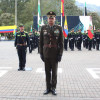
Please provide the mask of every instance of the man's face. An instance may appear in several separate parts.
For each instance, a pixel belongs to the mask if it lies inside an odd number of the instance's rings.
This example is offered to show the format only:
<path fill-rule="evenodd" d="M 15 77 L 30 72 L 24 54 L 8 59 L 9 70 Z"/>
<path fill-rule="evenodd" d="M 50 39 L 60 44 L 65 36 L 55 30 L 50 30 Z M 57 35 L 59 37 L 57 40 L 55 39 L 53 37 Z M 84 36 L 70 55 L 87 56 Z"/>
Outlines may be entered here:
<path fill-rule="evenodd" d="M 74 32 L 74 29 L 71 31 Z"/>
<path fill-rule="evenodd" d="M 54 24 L 56 19 L 55 17 L 52 18 L 48 17 L 48 24 Z"/>
<path fill-rule="evenodd" d="M 81 30 L 78 31 L 81 32 Z"/>
<path fill-rule="evenodd" d="M 32 35 L 31 31 L 29 34 L 30 35 Z"/>
<path fill-rule="evenodd" d="M 98 29 L 98 32 L 100 32 L 100 29 Z"/>
<path fill-rule="evenodd" d="M 24 26 L 22 26 L 20 27 L 19 28 L 22 33 L 24 30 Z"/>

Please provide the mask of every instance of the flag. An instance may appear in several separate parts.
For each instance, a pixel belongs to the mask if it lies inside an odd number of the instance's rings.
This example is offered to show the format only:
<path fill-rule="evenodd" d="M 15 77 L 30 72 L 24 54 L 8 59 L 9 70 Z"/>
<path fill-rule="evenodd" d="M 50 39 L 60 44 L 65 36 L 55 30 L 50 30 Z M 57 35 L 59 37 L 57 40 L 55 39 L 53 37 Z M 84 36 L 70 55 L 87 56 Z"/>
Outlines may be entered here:
<path fill-rule="evenodd" d="M 91 24 L 89 27 L 88 34 L 88 36 L 91 40 L 93 37 L 93 26 Z"/>
<path fill-rule="evenodd" d="M 62 25 L 62 16 L 64 16 L 64 0 L 61 0 L 61 27 Z"/>
<path fill-rule="evenodd" d="M 16 29 L 14 29 L 13 34 L 16 35 Z"/>
<path fill-rule="evenodd" d="M 67 20 L 66 16 L 65 16 L 64 29 L 63 34 L 65 38 L 68 36 L 68 27 Z"/>
<path fill-rule="evenodd" d="M 17 27 L 18 26 L 14 25 L 14 32 L 13 30 L 14 37 L 16 35 L 16 31 Z"/>
<path fill-rule="evenodd" d="M 87 12 L 86 3 L 85 1 L 85 9 L 84 16 L 87 16 Z"/>
<path fill-rule="evenodd" d="M 93 28 L 92 21 L 92 17 L 90 15 L 90 22 L 88 32 L 88 36 L 91 40 L 93 37 Z"/>
<path fill-rule="evenodd" d="M 41 19 L 40 18 L 41 14 L 40 9 L 40 0 L 38 0 L 38 32 L 39 30 L 39 26 L 41 23 Z"/>
<path fill-rule="evenodd" d="M 18 27 L 15 25 L 13 26 L 0 26 L 0 33 L 14 33 L 16 28 Z"/>
<path fill-rule="evenodd" d="M 30 32 L 34 32 L 32 30 L 32 24 L 31 27 Z"/>
<path fill-rule="evenodd" d="M 64 15 L 64 0 L 61 0 L 61 13 L 63 17 Z"/>
<path fill-rule="evenodd" d="M 40 24 L 44 25 L 43 16 L 42 19 L 42 23 Z"/>
<path fill-rule="evenodd" d="M 94 26 L 94 30 L 96 30 L 95 25 Z"/>

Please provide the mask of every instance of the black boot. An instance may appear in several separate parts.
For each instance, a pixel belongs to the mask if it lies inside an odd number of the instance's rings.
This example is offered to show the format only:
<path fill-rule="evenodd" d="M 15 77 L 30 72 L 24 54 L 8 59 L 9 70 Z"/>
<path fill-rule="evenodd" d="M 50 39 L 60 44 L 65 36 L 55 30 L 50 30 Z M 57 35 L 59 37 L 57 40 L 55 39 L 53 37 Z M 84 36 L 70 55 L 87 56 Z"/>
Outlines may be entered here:
<path fill-rule="evenodd" d="M 54 89 L 52 89 L 52 93 L 53 95 L 57 95 L 56 90 Z"/>
<path fill-rule="evenodd" d="M 48 89 L 44 91 L 46 92 L 42 93 L 45 95 L 50 93 L 51 91 L 52 90 Z"/>

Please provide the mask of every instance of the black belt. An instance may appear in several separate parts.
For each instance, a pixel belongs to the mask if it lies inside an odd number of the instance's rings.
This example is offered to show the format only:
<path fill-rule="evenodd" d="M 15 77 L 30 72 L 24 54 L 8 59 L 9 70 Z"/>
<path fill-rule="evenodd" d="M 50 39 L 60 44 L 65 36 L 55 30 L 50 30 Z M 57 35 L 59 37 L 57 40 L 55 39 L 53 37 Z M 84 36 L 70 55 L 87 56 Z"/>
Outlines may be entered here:
<path fill-rule="evenodd" d="M 44 43 L 44 47 L 52 48 L 51 47 L 57 48 L 57 45 L 45 44 Z"/>
<path fill-rule="evenodd" d="M 26 46 L 26 44 L 18 44 L 16 45 L 22 46 Z"/>

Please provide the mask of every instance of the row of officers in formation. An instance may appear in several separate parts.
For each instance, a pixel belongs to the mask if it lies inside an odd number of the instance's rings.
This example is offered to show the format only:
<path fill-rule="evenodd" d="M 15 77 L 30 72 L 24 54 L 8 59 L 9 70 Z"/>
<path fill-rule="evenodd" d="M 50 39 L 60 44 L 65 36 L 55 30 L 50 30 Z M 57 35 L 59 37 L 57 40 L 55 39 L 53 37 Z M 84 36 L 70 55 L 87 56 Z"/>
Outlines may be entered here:
<path fill-rule="evenodd" d="M 96 30 L 94 30 L 93 37 L 94 38 L 90 39 L 87 32 L 86 31 L 83 33 L 82 33 L 80 28 L 78 31 L 79 32 L 74 32 L 74 29 L 71 30 L 71 32 L 69 32 L 67 38 L 64 39 L 64 49 L 67 50 L 68 50 L 68 41 L 69 43 L 69 47 L 73 52 L 75 47 L 79 50 L 83 49 L 81 48 L 82 46 L 82 41 L 83 43 L 83 47 L 89 50 L 92 50 L 92 48 L 98 50 L 99 50 L 100 38 L 100 29 L 99 28 Z"/>
<path fill-rule="evenodd" d="M 83 49 L 82 48 L 82 41 L 83 43 L 83 47 L 89 50 L 92 50 L 92 48 L 98 50 L 99 50 L 100 38 L 100 29 L 99 28 L 96 30 L 94 30 L 93 38 L 91 40 L 88 36 L 88 33 L 86 31 L 83 33 L 82 33 L 80 28 L 78 31 L 79 32 L 74 32 L 74 29 L 73 29 L 69 32 L 67 37 L 65 38 L 64 39 L 64 48 L 66 52 L 68 50 L 68 46 L 71 50 L 72 51 L 74 51 L 75 47 L 79 50 Z M 33 53 L 31 52 L 34 51 L 37 47 L 38 49 L 38 54 L 39 52 L 39 45 L 38 47 L 39 42 L 40 30 L 39 32 L 33 29 L 33 32 L 26 33 L 28 34 L 29 42 L 29 47 L 28 45 L 29 49 L 29 53 Z"/>
<path fill-rule="evenodd" d="M 65 38 L 64 39 L 64 48 L 66 52 L 68 50 L 68 46 L 71 50 L 72 51 L 74 51 L 75 47 L 79 50 L 82 50 L 82 48 L 83 47 L 89 50 L 92 50 L 92 48 L 98 50 L 99 50 L 100 38 L 100 29 L 94 30 L 93 38 L 91 40 L 88 36 L 88 33 L 85 31 L 83 34 L 79 28 L 78 32 L 74 32 L 74 29 L 72 29 L 71 32 L 69 32 L 67 37 Z M 32 32 L 34 33 L 30 32 L 29 31 L 29 35 L 28 33 L 30 43 L 29 46 L 29 53 L 32 53 L 33 50 L 37 48 L 38 48 L 38 54 L 39 52 L 39 48 L 38 43 L 39 45 L 39 40 L 40 32 L 34 31 Z M 83 42 L 83 46 L 82 46 L 82 42 Z"/>

